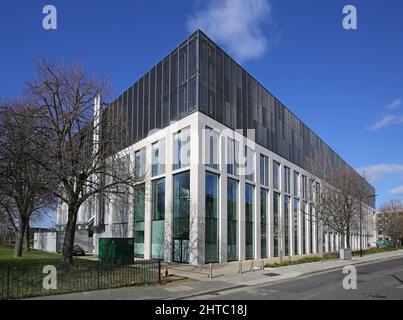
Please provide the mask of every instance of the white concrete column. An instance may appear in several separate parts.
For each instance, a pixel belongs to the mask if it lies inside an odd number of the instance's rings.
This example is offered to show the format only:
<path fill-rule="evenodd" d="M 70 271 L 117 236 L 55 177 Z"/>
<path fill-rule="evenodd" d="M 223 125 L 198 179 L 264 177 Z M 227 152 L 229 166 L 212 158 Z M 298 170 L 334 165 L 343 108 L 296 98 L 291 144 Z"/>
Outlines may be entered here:
<path fill-rule="evenodd" d="M 166 161 L 165 170 L 166 174 L 165 179 L 165 217 L 164 230 L 165 234 L 164 239 L 165 245 L 164 256 L 166 261 L 171 262 L 173 261 L 173 178 L 172 171 L 173 167 L 174 141 L 173 132 L 169 130 L 165 138 L 165 157 Z"/>
<path fill-rule="evenodd" d="M 190 237 L 189 241 L 190 245 L 189 259 L 189 263 L 193 265 L 201 264 L 205 264 L 205 170 L 201 155 L 203 136 L 202 136 L 204 128 L 199 124 L 199 116 L 192 118 L 191 127 L 190 156 L 191 160 L 190 171 Z"/>
<path fill-rule="evenodd" d="M 150 178 L 151 176 L 152 151 L 151 144 L 148 143 L 146 146 L 146 156 L 145 171 L 146 175 L 145 182 L 145 216 L 144 229 L 145 227 L 144 234 L 144 259 L 151 259 L 152 255 L 152 183 Z"/>

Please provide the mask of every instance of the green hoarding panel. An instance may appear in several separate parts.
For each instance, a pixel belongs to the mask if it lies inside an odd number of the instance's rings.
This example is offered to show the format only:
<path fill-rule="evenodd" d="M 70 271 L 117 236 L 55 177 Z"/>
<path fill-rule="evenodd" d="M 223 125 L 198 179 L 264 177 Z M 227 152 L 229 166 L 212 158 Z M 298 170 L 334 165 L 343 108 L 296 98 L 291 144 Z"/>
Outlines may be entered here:
<path fill-rule="evenodd" d="M 99 238 L 99 259 L 102 263 L 109 264 L 129 264 L 133 263 L 134 259 L 134 242 L 132 238 Z"/>

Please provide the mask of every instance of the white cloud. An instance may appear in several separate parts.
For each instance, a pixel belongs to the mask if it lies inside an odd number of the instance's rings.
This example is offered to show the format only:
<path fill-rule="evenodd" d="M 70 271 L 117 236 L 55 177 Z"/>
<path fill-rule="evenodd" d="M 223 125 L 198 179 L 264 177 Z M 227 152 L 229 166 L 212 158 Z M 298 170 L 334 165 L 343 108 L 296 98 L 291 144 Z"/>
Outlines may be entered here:
<path fill-rule="evenodd" d="M 400 186 L 389 191 L 389 195 L 390 194 L 394 196 L 403 196 L 403 185 L 401 186 Z"/>
<path fill-rule="evenodd" d="M 398 117 L 391 114 L 387 114 L 389 115 L 384 116 L 376 122 L 371 126 L 371 130 L 374 131 L 384 128 L 392 124 L 396 123 Z"/>
<path fill-rule="evenodd" d="M 269 46 L 268 40 L 263 29 L 265 24 L 270 20 L 272 7 L 269 0 L 207 0 L 205 1 L 200 1 L 194 14 L 188 17 L 187 26 L 190 33 L 199 28 L 215 41 L 223 47 L 240 62 L 259 58 L 265 53 Z"/>
<path fill-rule="evenodd" d="M 403 173 L 403 164 L 380 164 L 376 165 L 373 165 L 359 168 L 358 171 L 359 172 L 367 178 L 370 182 L 374 182 L 383 179 L 385 175 L 390 174 L 392 174 Z"/>
<path fill-rule="evenodd" d="M 379 120 L 372 125 L 371 128 L 372 131 L 376 131 L 386 127 L 390 125 L 403 123 L 403 116 L 391 115 L 390 114 L 384 116 Z"/>
<path fill-rule="evenodd" d="M 391 104 L 386 107 L 386 109 L 395 109 L 399 108 L 401 104 L 401 100 L 399 99 L 396 100 L 391 103 Z"/>

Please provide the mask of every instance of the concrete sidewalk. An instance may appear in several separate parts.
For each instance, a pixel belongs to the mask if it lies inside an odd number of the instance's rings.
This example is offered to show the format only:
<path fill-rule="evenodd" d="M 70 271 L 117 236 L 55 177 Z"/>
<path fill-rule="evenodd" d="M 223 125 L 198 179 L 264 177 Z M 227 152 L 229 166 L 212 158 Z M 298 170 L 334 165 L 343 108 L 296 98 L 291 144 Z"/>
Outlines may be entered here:
<path fill-rule="evenodd" d="M 220 266 L 214 266 L 213 273 L 213 279 L 208 279 L 209 267 L 196 267 L 185 265 L 178 265 L 170 266 L 169 272 L 174 275 L 188 278 L 188 279 L 170 283 L 165 285 L 160 285 L 144 287 L 130 287 L 69 294 L 35 298 L 36 299 L 63 300 L 67 299 L 78 300 L 116 300 L 179 299 L 190 298 L 196 296 L 209 294 L 214 296 L 214 292 L 223 291 L 248 286 L 262 285 L 325 271 L 329 271 L 341 268 L 347 265 L 356 265 L 403 257 L 403 250 L 369 255 L 362 257 L 354 257 L 351 261 L 331 260 L 308 263 L 277 268 L 268 268 L 251 271 L 239 274 L 239 263 L 233 263 Z M 252 266 L 250 262 L 244 262 L 243 270 L 251 270 Z"/>

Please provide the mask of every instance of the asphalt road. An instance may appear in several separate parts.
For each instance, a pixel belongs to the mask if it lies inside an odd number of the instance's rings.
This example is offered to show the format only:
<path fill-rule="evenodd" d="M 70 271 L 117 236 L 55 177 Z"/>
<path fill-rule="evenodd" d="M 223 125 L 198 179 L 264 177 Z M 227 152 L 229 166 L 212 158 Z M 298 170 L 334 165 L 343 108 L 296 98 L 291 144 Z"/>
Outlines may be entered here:
<path fill-rule="evenodd" d="M 399 258 L 386 261 L 357 266 L 357 290 L 345 290 L 343 287 L 343 280 L 346 275 L 340 270 L 328 272 L 261 286 L 242 288 L 220 293 L 216 296 L 209 296 L 199 297 L 199 299 L 214 300 L 280 300 L 284 299 L 295 300 L 330 300 L 355 300 L 372 299 L 376 300 L 393 299 L 403 300 L 403 258 Z"/>

